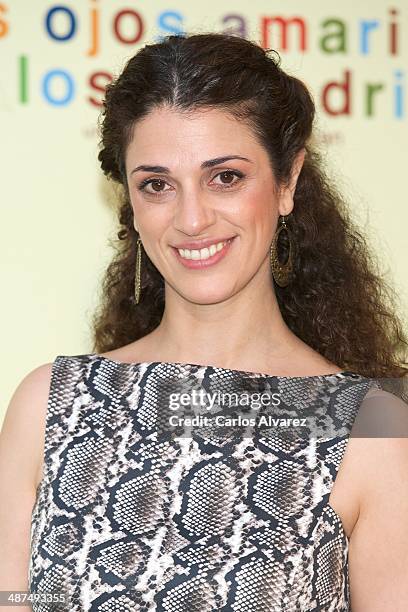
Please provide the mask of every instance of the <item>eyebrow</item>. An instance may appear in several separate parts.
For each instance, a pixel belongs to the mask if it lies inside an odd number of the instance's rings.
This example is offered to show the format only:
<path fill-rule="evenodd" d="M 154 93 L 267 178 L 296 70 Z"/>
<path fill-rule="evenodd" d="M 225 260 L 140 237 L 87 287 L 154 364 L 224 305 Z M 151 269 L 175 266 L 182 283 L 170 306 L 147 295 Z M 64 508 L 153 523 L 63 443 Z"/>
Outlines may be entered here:
<path fill-rule="evenodd" d="M 204 161 L 201 165 L 201 169 L 209 168 L 233 159 L 238 159 L 253 163 L 252 161 L 245 157 L 237 155 L 228 155 Z M 170 173 L 170 169 L 168 167 L 155 165 L 140 165 L 133 169 L 130 173 L 130 175 L 138 171 L 143 171 L 159 173 Z"/>

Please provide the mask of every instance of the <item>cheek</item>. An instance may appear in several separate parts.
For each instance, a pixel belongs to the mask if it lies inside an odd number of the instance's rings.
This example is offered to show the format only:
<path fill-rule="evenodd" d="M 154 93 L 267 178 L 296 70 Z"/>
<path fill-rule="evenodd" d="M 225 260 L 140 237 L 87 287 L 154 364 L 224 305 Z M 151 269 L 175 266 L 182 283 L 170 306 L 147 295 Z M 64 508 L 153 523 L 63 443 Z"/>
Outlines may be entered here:
<path fill-rule="evenodd" d="M 150 235 L 157 235 L 164 231 L 164 229 L 168 227 L 171 217 L 171 212 L 168 206 L 166 206 L 162 203 L 148 202 L 141 201 L 134 197 L 131 200 L 134 218 L 137 225 L 143 230 Z"/>
<path fill-rule="evenodd" d="M 276 213 L 275 207 L 272 199 L 265 196 L 265 193 L 258 191 L 257 192 L 242 198 L 239 202 L 238 200 L 231 209 L 236 218 L 237 222 L 241 223 L 245 225 L 252 224 L 269 226 L 273 224 Z"/>

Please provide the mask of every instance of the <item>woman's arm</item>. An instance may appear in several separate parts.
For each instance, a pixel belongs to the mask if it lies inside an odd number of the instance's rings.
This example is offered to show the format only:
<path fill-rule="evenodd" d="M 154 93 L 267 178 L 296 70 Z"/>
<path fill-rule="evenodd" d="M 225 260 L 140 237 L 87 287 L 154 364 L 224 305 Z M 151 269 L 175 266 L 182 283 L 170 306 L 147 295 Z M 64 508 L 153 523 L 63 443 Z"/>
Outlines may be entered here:
<path fill-rule="evenodd" d="M 408 438 L 406 434 L 408 427 L 408 405 L 392 394 L 382 391 L 385 400 L 383 407 L 392 423 L 397 423 L 403 437 L 392 437 L 360 438 L 354 442 L 358 443 L 360 462 L 360 510 L 359 517 L 351 535 L 349 552 L 350 591 L 352 612 L 406 612 L 408 608 Z"/>
<path fill-rule="evenodd" d="M 4 419 L 0 436 L 0 590 L 28 591 L 28 573 L 30 550 L 31 513 L 34 505 L 39 473 L 42 463 L 46 413 L 51 377 L 52 362 L 38 367 L 32 371 L 20 382 L 11 399 Z M 29 606 L 18 606 L 21 612 L 32 610 Z M 15 610 L 16 606 L 1 607 L 1 610 Z"/>

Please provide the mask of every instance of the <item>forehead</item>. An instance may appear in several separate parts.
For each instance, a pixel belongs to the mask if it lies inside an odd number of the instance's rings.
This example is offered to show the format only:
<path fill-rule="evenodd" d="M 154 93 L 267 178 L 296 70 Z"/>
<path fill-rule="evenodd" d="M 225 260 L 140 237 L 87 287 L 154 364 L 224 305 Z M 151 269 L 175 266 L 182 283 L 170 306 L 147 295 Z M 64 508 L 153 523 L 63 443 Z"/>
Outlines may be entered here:
<path fill-rule="evenodd" d="M 218 155 L 235 154 L 255 157 L 262 154 L 262 150 L 249 126 L 233 117 L 225 111 L 214 109 L 197 110 L 186 112 L 165 107 L 155 109 L 135 124 L 132 134 L 132 139 L 127 150 L 127 157 L 142 162 L 156 161 L 164 164 L 165 159 L 173 159 L 185 163 L 195 163 Z"/>

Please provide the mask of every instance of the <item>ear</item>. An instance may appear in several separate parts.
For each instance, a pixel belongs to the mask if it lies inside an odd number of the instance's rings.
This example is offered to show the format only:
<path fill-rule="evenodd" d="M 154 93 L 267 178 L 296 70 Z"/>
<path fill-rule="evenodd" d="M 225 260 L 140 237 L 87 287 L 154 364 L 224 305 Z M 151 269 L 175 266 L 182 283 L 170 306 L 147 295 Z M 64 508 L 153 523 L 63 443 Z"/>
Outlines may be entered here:
<path fill-rule="evenodd" d="M 303 165 L 306 149 L 303 147 L 296 156 L 294 161 L 292 165 L 291 176 L 288 186 L 282 188 L 279 198 L 279 211 L 281 215 L 288 215 L 292 210 L 294 205 L 293 198 L 298 178 Z"/>
<path fill-rule="evenodd" d="M 303 147 L 296 156 L 292 166 L 291 179 L 289 189 L 291 193 L 292 199 L 294 194 L 297 182 L 298 177 L 302 168 L 306 151 Z"/>
<path fill-rule="evenodd" d="M 136 221 L 135 209 L 130 199 L 130 204 L 132 208 L 133 212 L 133 226 L 137 233 L 139 232 L 138 227 L 138 225 Z"/>

